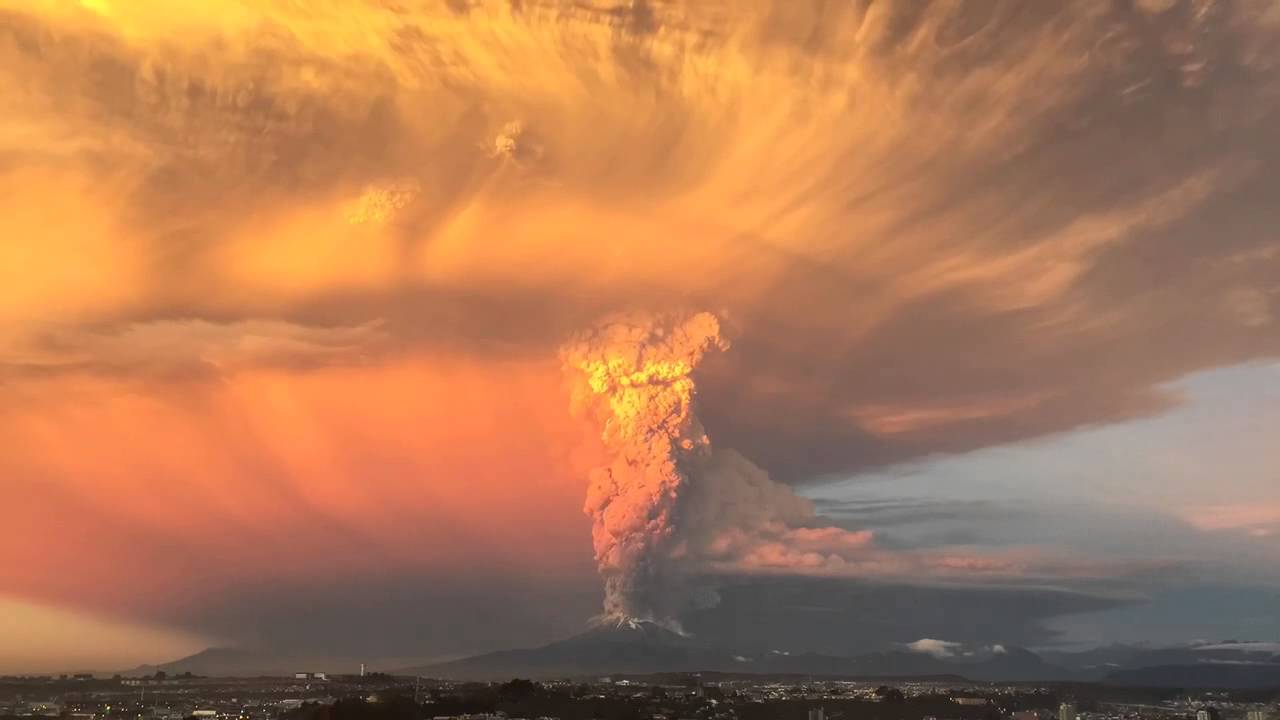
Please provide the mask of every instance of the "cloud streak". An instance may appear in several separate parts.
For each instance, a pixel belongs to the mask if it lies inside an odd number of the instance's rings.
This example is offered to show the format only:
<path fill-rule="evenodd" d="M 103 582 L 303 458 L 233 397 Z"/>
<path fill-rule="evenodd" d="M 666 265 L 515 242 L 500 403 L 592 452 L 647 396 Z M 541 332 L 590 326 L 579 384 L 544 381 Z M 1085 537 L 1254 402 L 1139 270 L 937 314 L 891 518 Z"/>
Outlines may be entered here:
<path fill-rule="evenodd" d="M 350 327 L 310 327 L 277 320 L 244 320 L 222 323 L 195 319 L 140 322 L 113 328 L 52 331 L 33 348 L 18 351 L 10 359 L 10 365 L 36 370 L 68 369 L 161 376 L 178 373 L 232 373 L 238 370 L 277 367 L 313 367 L 336 362 L 348 364 L 367 357 L 387 340 L 378 321 Z"/>

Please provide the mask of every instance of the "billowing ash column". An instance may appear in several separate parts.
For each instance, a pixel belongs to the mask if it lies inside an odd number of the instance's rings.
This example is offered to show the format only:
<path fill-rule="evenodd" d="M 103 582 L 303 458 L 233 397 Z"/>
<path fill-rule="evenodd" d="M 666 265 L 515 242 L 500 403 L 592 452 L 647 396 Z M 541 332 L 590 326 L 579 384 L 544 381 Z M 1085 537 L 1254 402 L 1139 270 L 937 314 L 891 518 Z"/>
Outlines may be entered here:
<path fill-rule="evenodd" d="M 693 410 L 694 383 L 691 374 L 707 351 L 728 348 L 715 315 L 701 313 L 685 318 L 630 316 L 617 319 L 575 336 L 560 352 L 567 370 L 574 375 L 574 406 L 593 413 L 603 424 L 602 438 L 610 456 L 608 464 L 592 471 L 584 510 L 592 519 L 595 556 L 605 584 L 605 616 L 611 619 L 639 619 L 670 623 L 680 608 L 670 607 L 681 581 L 674 563 L 683 552 L 679 529 L 682 506 L 689 484 L 689 464 L 709 450 L 709 441 Z"/>

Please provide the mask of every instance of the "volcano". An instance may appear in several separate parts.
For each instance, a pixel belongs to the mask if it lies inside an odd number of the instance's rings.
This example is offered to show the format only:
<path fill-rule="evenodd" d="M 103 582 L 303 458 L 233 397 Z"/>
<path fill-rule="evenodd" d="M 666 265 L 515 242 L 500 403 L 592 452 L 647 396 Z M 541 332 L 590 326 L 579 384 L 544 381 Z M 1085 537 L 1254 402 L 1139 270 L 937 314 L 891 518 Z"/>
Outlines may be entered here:
<path fill-rule="evenodd" d="M 956 678 L 957 667 L 924 655 L 900 652 L 857 657 L 841 657 L 807 653 L 796 654 L 773 651 L 746 654 L 713 645 L 649 621 L 625 620 L 601 623 L 576 636 L 540 647 L 493 652 L 445 663 L 402 670 L 403 673 L 447 679 L 495 680 L 517 677 L 539 679 L 619 675 L 708 672 L 762 675 L 802 675 L 845 677 Z"/>
<path fill-rule="evenodd" d="M 636 620 L 604 621 L 578 635 L 540 647 L 498 651 L 431 666 L 410 669 L 406 672 L 440 678 L 485 679 L 568 677 L 595 675 L 604 673 L 635 674 L 658 672 L 690 672 L 708 669 L 716 669 L 735 664 L 734 656 L 652 622 Z"/>

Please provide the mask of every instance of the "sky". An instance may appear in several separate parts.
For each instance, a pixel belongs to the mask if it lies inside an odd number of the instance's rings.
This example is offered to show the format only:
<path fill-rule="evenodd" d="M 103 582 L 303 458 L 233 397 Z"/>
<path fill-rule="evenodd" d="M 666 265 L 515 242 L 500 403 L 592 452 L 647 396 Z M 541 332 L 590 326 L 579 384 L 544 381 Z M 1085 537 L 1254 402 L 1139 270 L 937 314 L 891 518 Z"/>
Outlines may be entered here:
<path fill-rule="evenodd" d="M 650 615 L 718 643 L 844 653 L 930 641 L 1049 647 L 1204 639 L 1280 640 L 1280 461 L 1273 438 L 1280 425 L 1280 10 L 1269 0 L 1138 0 L 1115 3 L 589 0 L 316 1 L 170 0 L 0 0 L 0 488 L 0 673 L 123 668 L 229 644 L 368 658 L 445 657 L 564 638 L 602 612 Z"/>

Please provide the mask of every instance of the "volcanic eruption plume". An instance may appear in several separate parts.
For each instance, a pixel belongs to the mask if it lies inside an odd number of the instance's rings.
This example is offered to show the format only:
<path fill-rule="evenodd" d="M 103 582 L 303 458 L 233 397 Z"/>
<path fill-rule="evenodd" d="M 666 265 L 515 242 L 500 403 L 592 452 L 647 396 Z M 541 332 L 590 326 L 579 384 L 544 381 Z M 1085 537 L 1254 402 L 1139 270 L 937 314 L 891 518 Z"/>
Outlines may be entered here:
<path fill-rule="evenodd" d="M 678 519 L 689 481 L 688 467 L 691 456 L 709 451 L 709 441 L 693 410 L 694 384 L 691 373 L 708 349 L 727 349 L 717 318 L 702 312 L 683 321 L 636 317 L 620 319 L 579 335 L 561 351 L 565 365 L 580 373 L 583 381 L 575 390 L 574 406 L 592 408 L 603 423 L 602 438 L 611 455 L 609 464 L 592 470 L 584 511 L 592 518 L 594 551 L 605 586 L 605 613 L 606 617 L 658 619 L 670 618 L 671 608 L 666 607 L 673 578 L 666 560 L 679 550 Z"/>
<path fill-rule="evenodd" d="M 816 570 L 846 563 L 845 553 L 862 552 L 871 539 L 871 533 L 812 527 L 816 518 L 812 503 L 769 479 L 766 473 L 732 450 L 714 452 L 695 410 L 694 370 L 707 351 L 728 349 L 717 318 L 707 312 L 688 316 L 629 316 L 615 319 L 575 336 L 561 351 L 562 361 L 575 380 L 572 400 L 576 411 L 589 411 L 600 423 L 609 463 L 592 471 L 584 510 L 592 520 L 594 551 L 605 586 L 604 617 L 612 619 L 642 619 L 672 625 L 690 597 L 690 581 L 693 573 L 727 568 L 765 570 Z"/>

